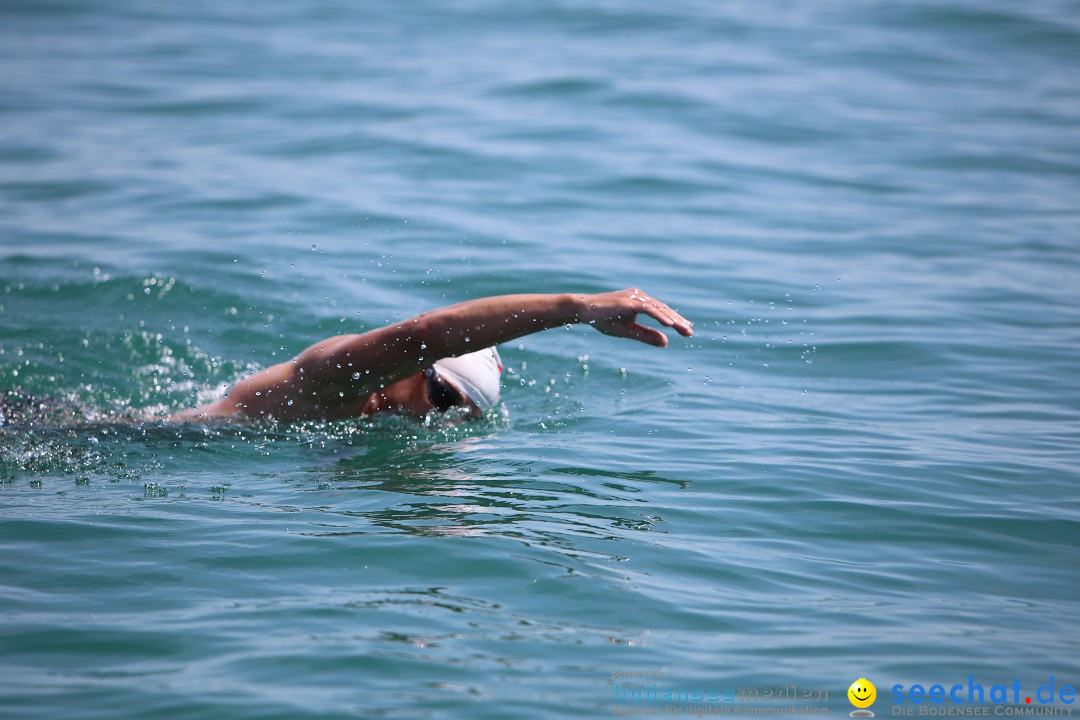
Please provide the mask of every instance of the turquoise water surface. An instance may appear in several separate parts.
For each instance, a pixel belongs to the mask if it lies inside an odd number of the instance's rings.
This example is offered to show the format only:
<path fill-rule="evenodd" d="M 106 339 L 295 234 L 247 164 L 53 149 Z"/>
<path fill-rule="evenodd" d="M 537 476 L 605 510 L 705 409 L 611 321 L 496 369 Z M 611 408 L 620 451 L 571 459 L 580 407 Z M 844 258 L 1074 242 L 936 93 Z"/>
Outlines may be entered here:
<path fill-rule="evenodd" d="M 676 710 L 762 709 L 764 701 L 707 700 L 713 688 L 797 688 L 828 693 L 813 706 L 836 718 L 852 710 L 845 691 L 859 677 L 876 683 L 878 717 L 919 706 L 893 700 L 892 686 L 1021 683 L 1025 693 L 989 710 L 1021 711 L 1041 684 L 1080 686 L 1080 500 L 1080 15 L 1074 2 L 544 2 L 189 2 L 5 0 L 0 9 L 0 390 L 11 394 L 0 436 L 0 716 L 15 718 L 582 718 L 665 712 L 665 702 L 629 698 L 653 691 L 706 692 Z M 694 320 L 696 332 L 660 351 L 574 326 L 506 343 L 501 416 L 463 426 L 398 419 L 315 425 L 166 425 L 138 419 L 209 400 L 242 375 L 285 359 L 324 336 L 370 329 L 433 307 L 496 293 L 609 290 L 639 285 Z M 52 397 L 45 411 L 11 412 L 27 395 Z M 798 703 L 775 700 L 776 717 L 796 716 Z"/>

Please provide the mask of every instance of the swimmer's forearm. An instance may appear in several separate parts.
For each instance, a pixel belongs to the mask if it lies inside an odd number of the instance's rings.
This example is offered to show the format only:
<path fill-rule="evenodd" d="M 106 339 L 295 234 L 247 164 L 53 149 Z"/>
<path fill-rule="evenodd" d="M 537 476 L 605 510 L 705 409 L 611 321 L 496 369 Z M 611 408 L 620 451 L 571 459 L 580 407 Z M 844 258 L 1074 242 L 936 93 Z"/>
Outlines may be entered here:
<path fill-rule="evenodd" d="M 425 339 L 432 357 L 436 358 L 460 355 L 478 349 L 511 341 L 520 337 L 564 325 L 581 322 L 586 295 L 564 293 L 560 294 L 521 294 L 497 296 L 467 301 L 424 313 L 417 317 L 418 331 Z"/>

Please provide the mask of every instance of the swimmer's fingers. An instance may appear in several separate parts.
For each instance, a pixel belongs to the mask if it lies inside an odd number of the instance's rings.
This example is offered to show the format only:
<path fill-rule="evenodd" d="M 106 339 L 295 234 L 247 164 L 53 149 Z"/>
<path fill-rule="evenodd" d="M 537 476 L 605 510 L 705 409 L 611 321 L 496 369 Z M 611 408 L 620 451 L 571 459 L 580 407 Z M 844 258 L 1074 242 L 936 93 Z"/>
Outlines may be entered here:
<path fill-rule="evenodd" d="M 638 300 L 639 306 L 635 308 L 638 312 L 644 312 L 655 319 L 666 327 L 672 327 L 683 336 L 689 336 L 693 334 L 692 324 L 669 306 L 665 303 L 642 293 L 632 298 Z"/>
<path fill-rule="evenodd" d="M 667 337 L 660 330 L 633 322 L 638 313 L 631 312 L 622 316 L 603 321 L 596 321 L 589 323 L 605 335 L 609 335 L 618 338 L 627 338 L 648 344 L 658 348 L 663 348 L 667 343 Z"/>
<path fill-rule="evenodd" d="M 666 347 L 668 343 L 666 335 L 658 330 L 634 322 L 627 330 L 625 337 L 658 347 Z"/>
<path fill-rule="evenodd" d="M 635 322 L 631 317 L 619 321 L 611 322 L 598 322 L 594 324 L 597 330 L 608 335 L 635 340 L 658 347 L 665 347 L 668 341 L 664 333 L 654 328 L 648 327 Z"/>

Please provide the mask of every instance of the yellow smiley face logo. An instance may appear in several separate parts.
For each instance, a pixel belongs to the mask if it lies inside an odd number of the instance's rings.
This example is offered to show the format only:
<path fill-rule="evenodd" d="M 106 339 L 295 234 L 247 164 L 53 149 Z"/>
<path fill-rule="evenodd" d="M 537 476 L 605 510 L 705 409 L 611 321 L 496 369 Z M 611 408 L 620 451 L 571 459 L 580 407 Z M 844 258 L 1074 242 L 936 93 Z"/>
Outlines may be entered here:
<path fill-rule="evenodd" d="M 876 688 L 872 683 L 864 678 L 860 678 L 850 685 L 848 692 L 848 697 L 853 706 L 860 708 L 866 708 L 873 704 L 876 698 Z"/>

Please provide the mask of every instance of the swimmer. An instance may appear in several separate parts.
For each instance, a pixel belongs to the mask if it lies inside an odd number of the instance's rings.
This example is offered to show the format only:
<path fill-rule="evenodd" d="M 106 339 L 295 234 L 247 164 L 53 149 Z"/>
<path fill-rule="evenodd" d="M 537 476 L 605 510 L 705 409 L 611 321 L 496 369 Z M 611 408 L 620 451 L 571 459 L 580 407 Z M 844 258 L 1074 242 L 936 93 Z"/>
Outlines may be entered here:
<path fill-rule="evenodd" d="M 289 361 L 280 363 L 238 381 L 226 395 L 215 402 L 171 415 L 168 420 L 182 422 L 231 417 L 274 418 L 283 421 L 342 419 L 388 412 L 421 418 L 457 407 L 476 418 L 498 403 L 502 362 L 494 346 L 536 332 L 574 323 L 590 324 L 602 333 L 661 347 L 668 345 L 665 333 L 635 322 L 640 312 L 685 336 L 693 335 L 692 324 L 668 306 L 640 290 L 632 289 L 596 294 L 516 294 L 476 299 L 426 312 L 410 319 L 360 334 L 340 335 L 314 344 Z"/>

